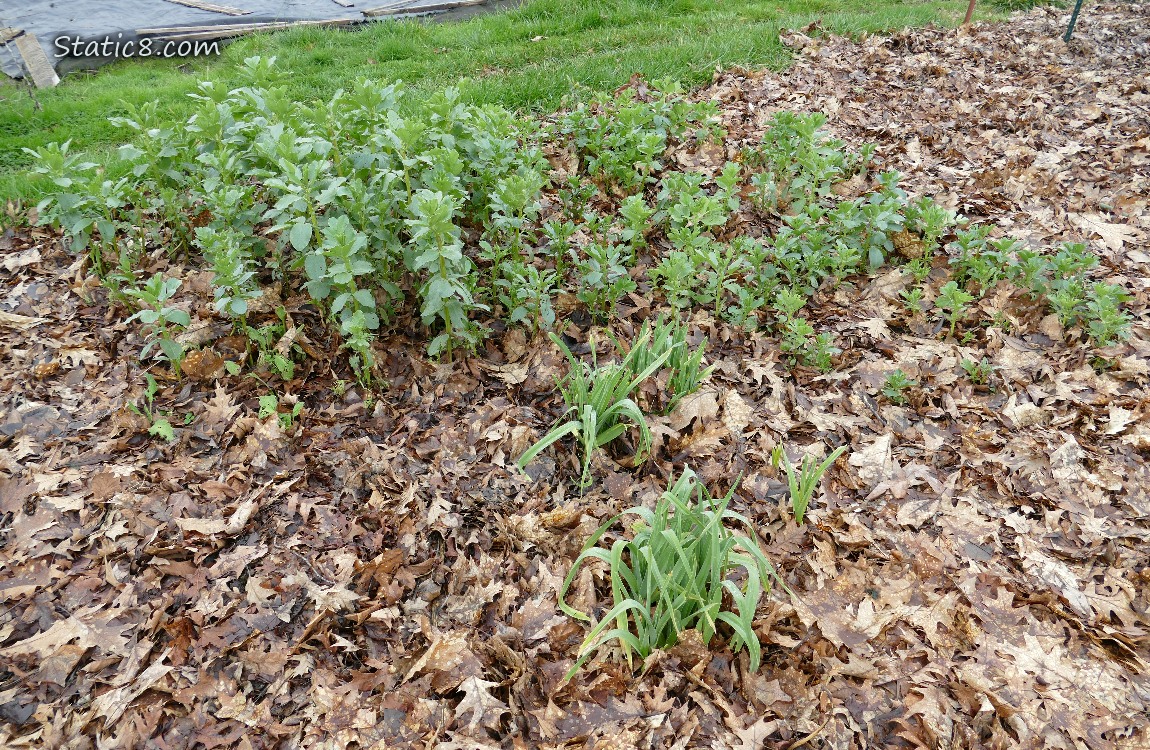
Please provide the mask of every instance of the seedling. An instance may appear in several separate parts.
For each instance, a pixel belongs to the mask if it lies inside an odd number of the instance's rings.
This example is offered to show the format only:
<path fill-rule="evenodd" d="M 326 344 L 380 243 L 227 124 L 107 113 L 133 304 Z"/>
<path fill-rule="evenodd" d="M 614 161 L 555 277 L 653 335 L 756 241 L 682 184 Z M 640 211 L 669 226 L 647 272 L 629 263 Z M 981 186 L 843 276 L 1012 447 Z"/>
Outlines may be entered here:
<path fill-rule="evenodd" d="M 299 346 L 294 344 L 287 346 L 288 342 L 283 340 L 287 324 L 287 312 L 281 305 L 274 310 L 278 321 L 265 323 L 258 328 L 247 326 L 244 330 L 249 340 L 256 344 L 258 352 L 255 369 L 259 371 L 269 370 L 286 383 L 294 378 L 295 364 L 291 357 L 292 351 Z M 230 367 L 228 371 L 235 375 L 238 371 L 238 365 L 234 373 Z"/>
<path fill-rule="evenodd" d="M 788 355 L 792 365 L 800 362 L 828 373 L 833 367 L 833 357 L 841 351 L 833 343 L 833 338 L 830 333 L 815 334 L 814 328 L 805 318 L 797 317 L 797 313 L 806 303 L 806 297 L 793 289 L 788 288 L 779 291 L 776 295 L 774 307 L 779 314 L 780 350 Z"/>
<path fill-rule="evenodd" d="M 918 385 L 917 381 L 911 380 L 900 368 L 889 375 L 885 381 L 881 392 L 894 404 L 899 405 L 903 405 L 907 402 L 905 391 L 910 388 Z"/>
<path fill-rule="evenodd" d="M 671 350 L 665 351 L 636 373 L 631 360 L 642 355 L 649 342 L 649 336 L 638 338 L 623 362 L 598 366 L 579 361 L 557 335 L 550 333 L 552 339 L 565 354 L 572 368 L 560 386 L 563 398 L 568 407 L 563 416 L 571 418 L 555 427 L 523 454 L 517 462 L 521 470 L 547 447 L 568 436 L 575 436 L 581 449 L 582 467 L 579 486 L 585 489 L 591 482 L 590 470 L 591 458 L 595 450 L 611 442 L 633 427 L 637 429 L 639 438 L 635 450 L 635 461 L 642 461 L 651 450 L 652 439 L 644 415 L 631 397 L 638 385 L 658 370 L 670 356 Z"/>
<path fill-rule="evenodd" d="M 278 425 L 283 432 L 290 432 L 296 420 L 303 411 L 303 403 L 296 400 L 288 411 L 280 412 L 280 401 L 277 395 L 273 393 L 269 393 L 260 396 L 258 400 L 259 409 L 258 414 L 259 419 L 263 420 L 273 415 L 277 416 Z"/>
<path fill-rule="evenodd" d="M 579 611 L 566 602 L 567 593 L 582 565 L 594 559 L 606 564 L 611 584 L 612 606 L 594 626 L 579 648 L 577 660 L 564 679 L 569 679 L 600 647 L 616 640 L 631 667 L 636 656 L 643 661 L 655 650 L 673 647 L 683 632 L 694 627 L 708 644 L 724 622 L 732 632 L 730 643 L 733 650 L 748 649 L 750 671 L 757 671 L 761 662 L 761 646 L 753 628 L 754 613 L 764 593 L 768 593 L 773 580 L 783 584 L 776 571 L 755 540 L 753 528 L 748 518 L 728 509 L 734 489 L 722 498 L 712 498 L 690 469 L 685 469 L 671 487 L 661 495 L 654 509 L 637 505 L 608 520 L 591 536 L 566 577 L 559 593 L 559 607 L 572 618 L 591 623 L 592 613 Z M 632 539 L 617 538 L 608 549 L 597 546 L 606 533 L 623 518 L 636 517 Z M 727 523 L 742 525 L 746 532 L 731 531 Z M 724 609 L 725 594 L 733 607 Z M 737 579 L 731 574 L 742 571 Z"/>
<path fill-rule="evenodd" d="M 645 234 L 649 227 L 650 220 L 655 210 L 648 206 L 641 195 L 632 195 L 623 200 L 620 205 L 619 214 L 624 222 L 624 228 L 620 234 L 620 240 L 631 248 L 631 255 L 633 259 L 636 251 L 646 246 Z"/>
<path fill-rule="evenodd" d="M 975 298 L 960 288 L 956 282 L 950 281 L 941 288 L 934 305 L 945 313 L 945 318 L 949 325 L 949 335 L 953 337 L 957 323 L 965 314 L 967 310 L 967 304 Z"/>
<path fill-rule="evenodd" d="M 216 311 L 236 319 L 241 331 L 244 327 L 249 301 L 258 297 L 261 293 L 255 288 L 254 279 L 255 274 L 251 261 L 246 252 L 242 237 L 234 231 L 221 231 L 206 226 L 195 229 L 196 243 L 212 266 L 214 274 L 213 289 Z"/>
<path fill-rule="evenodd" d="M 607 189 L 629 195 L 635 194 L 655 179 L 654 174 L 664 167 L 661 160 L 671 140 L 681 140 L 690 132 L 697 136 L 718 134 L 718 108 L 711 102 L 690 102 L 678 96 L 675 89 L 667 87 L 660 91 L 649 87 L 645 100 L 639 100 L 634 89 L 623 90 L 611 99 L 598 99 L 586 105 L 582 104 L 559 119 L 555 135 L 563 141 L 573 144 L 588 174 Z M 582 196 L 575 195 L 566 200 L 576 200 Z"/>
<path fill-rule="evenodd" d="M 804 456 L 797 472 L 781 444 L 776 446 L 772 453 L 772 464 L 777 469 L 782 465 L 787 477 L 792 510 L 797 524 L 802 525 L 811 499 L 822 477 L 829 468 L 846 450 L 845 446 L 839 447 L 820 463 L 812 456 Z"/>
<path fill-rule="evenodd" d="M 924 297 L 924 293 L 922 287 L 915 287 L 912 289 L 904 289 L 900 294 L 908 311 L 913 315 L 919 314 L 923 311 L 922 304 Z"/>
<path fill-rule="evenodd" d="M 180 279 L 167 278 L 160 274 L 154 274 L 142 288 L 123 290 L 126 295 L 137 300 L 141 305 L 141 309 L 131 316 L 128 321 L 137 320 L 149 327 L 146 343 L 141 352 L 141 358 L 147 358 L 149 354 L 158 347 L 160 354 L 159 358 L 170 362 L 177 373 L 184 354 L 184 346 L 170 337 L 170 327 L 186 328 L 191 323 L 188 312 L 167 304 L 181 285 Z"/>
<path fill-rule="evenodd" d="M 428 275 L 420 291 L 423 302 L 421 312 L 424 325 L 432 325 L 437 319 L 443 323 L 445 329 L 431 341 L 428 351 L 432 356 L 443 353 L 450 357 L 454 348 L 461 345 L 471 350 L 480 340 L 479 329 L 469 317 L 471 312 L 487 307 L 476 302 L 471 286 L 474 282 L 472 261 L 464 254 L 459 227 L 452 221 L 459 206 L 455 199 L 438 191 L 422 190 L 415 194 L 409 208 L 412 218 L 405 219 L 417 250 L 411 266 L 414 272 Z"/>
<path fill-rule="evenodd" d="M 1131 316 L 1121 309 L 1121 304 L 1130 298 L 1121 286 L 1099 282 L 1093 285 L 1091 298 L 1086 304 L 1086 312 L 1088 317 L 1087 332 L 1097 346 L 1107 346 L 1129 337 L 1129 331 Z"/>
<path fill-rule="evenodd" d="M 521 262 L 507 261 L 503 267 L 503 275 L 496 283 L 500 290 L 499 299 L 504 308 L 508 312 L 509 322 L 516 323 L 529 321 L 535 333 L 542 328 L 550 329 L 554 324 L 556 319 L 551 300 L 556 288 L 556 273 L 550 270 L 541 270 L 533 265 L 526 265 Z"/>
<path fill-rule="evenodd" d="M 542 233 L 549 243 L 549 253 L 555 263 L 555 271 L 558 278 L 563 279 L 565 268 L 565 260 L 572 249 L 570 239 L 577 230 L 577 225 L 569 221 L 564 222 L 550 221 L 543 225 Z"/>
<path fill-rule="evenodd" d="M 593 243 L 586 248 L 587 258 L 576 258 L 575 265 L 580 277 L 580 286 L 577 297 L 588 306 L 589 311 L 601 319 L 613 316 L 619 301 L 622 297 L 636 289 L 636 285 L 629 275 L 621 247 L 617 245 L 604 245 Z"/>
<path fill-rule="evenodd" d="M 154 403 L 159 387 L 157 381 L 149 372 L 145 374 L 146 384 L 144 395 L 144 402 L 142 407 L 133 403 L 129 405 L 129 409 L 146 420 L 148 424 L 148 434 L 163 439 L 167 442 L 173 442 L 175 438 L 174 430 L 170 420 L 170 413 L 157 410 Z M 193 416 L 190 412 L 185 419 L 185 424 L 190 423 Z"/>
<path fill-rule="evenodd" d="M 694 293 L 698 271 L 690 253 L 684 251 L 674 250 L 667 254 L 656 268 L 650 270 L 650 277 L 663 291 L 666 302 L 677 310 L 689 308 L 694 303 Z"/>
<path fill-rule="evenodd" d="M 694 351 L 687 346 L 688 325 L 675 316 L 668 321 L 661 316 L 652 327 L 650 321 L 645 321 L 634 341 L 625 351 L 621 343 L 615 340 L 616 347 L 628 369 L 636 376 L 647 370 L 650 364 L 666 356 L 665 367 L 669 372 L 666 412 L 672 411 L 682 398 L 696 391 L 714 370 L 714 365 L 703 369 L 702 361 L 707 343 L 705 339 Z"/>
<path fill-rule="evenodd" d="M 964 358 L 960 364 L 973 384 L 980 385 L 985 385 L 989 383 L 990 378 L 993 374 L 995 368 L 990 363 L 988 359 L 984 357 L 981 361 Z"/>
<path fill-rule="evenodd" d="M 923 197 L 908 205 L 906 211 L 906 224 L 908 228 L 918 233 L 927 249 L 928 253 L 933 251 L 939 241 L 955 223 L 956 217 L 954 213 L 938 205 L 935 201 L 928 197 Z"/>

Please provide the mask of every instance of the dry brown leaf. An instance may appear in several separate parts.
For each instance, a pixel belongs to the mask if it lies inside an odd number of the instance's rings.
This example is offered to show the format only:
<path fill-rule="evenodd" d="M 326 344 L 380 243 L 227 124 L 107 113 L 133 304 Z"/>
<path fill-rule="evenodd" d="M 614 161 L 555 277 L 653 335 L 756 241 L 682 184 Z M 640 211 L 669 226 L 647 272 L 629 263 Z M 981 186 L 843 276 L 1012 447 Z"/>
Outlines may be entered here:
<path fill-rule="evenodd" d="M 172 671 L 173 667 L 163 664 L 171 651 L 164 651 L 148 668 L 126 684 L 109 691 L 95 698 L 93 702 L 93 716 L 103 718 L 105 727 L 114 725 L 134 700 Z"/>
<path fill-rule="evenodd" d="M 722 415 L 722 422 L 733 435 L 741 435 L 747 426 L 751 424 L 754 418 L 754 409 L 741 397 L 737 391 L 730 390 L 723 396 Z"/>
<path fill-rule="evenodd" d="M 498 730 L 501 715 L 509 710 L 509 706 L 490 693 L 491 688 L 496 687 L 499 683 L 481 679 L 475 676 L 468 676 L 457 688 L 464 693 L 464 697 L 455 708 L 456 720 L 462 722 L 463 717 L 470 714 L 470 719 L 466 726 L 467 731 L 473 733 L 481 726 L 494 730 Z"/>
<path fill-rule="evenodd" d="M 672 428 L 681 432 L 695 420 L 701 426 L 718 417 L 720 409 L 716 392 L 712 390 L 702 390 L 693 394 L 688 395 L 683 398 L 669 416 L 669 423 Z"/>
<path fill-rule="evenodd" d="M 237 534 L 246 526 L 257 506 L 255 500 L 249 499 L 240 503 L 230 517 L 225 519 L 176 518 L 175 522 L 183 531 L 198 533 L 206 536 L 233 535 Z"/>
<path fill-rule="evenodd" d="M 1071 221 L 1084 230 L 1101 237 L 1106 246 L 1117 252 L 1121 251 L 1126 243 L 1135 244 L 1141 237 L 1137 230 L 1127 225 L 1108 222 L 1102 216 L 1095 214 L 1087 214 L 1085 215 L 1071 215 Z"/>

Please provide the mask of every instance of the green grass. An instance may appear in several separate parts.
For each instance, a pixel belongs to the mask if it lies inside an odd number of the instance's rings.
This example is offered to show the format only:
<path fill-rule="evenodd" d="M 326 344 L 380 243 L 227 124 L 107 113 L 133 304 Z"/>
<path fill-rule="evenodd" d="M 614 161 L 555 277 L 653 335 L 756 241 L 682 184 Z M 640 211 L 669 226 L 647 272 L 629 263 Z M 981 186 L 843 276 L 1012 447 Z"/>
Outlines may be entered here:
<path fill-rule="evenodd" d="M 737 65 L 784 68 L 790 56 L 778 41 L 779 28 L 798 28 L 819 18 L 830 32 L 853 33 L 932 23 L 957 24 L 966 8 L 964 0 L 745 0 L 528 0 L 516 9 L 480 15 L 462 22 L 428 23 L 415 21 L 375 23 L 354 31 L 309 29 L 244 38 L 226 48 L 220 57 L 170 61 L 131 61 L 118 63 L 93 74 L 71 74 L 58 88 L 36 92 L 19 85 L 0 85 L 0 197 L 34 198 L 39 190 L 26 175 L 30 157 L 21 150 L 71 140 L 75 150 L 98 158 L 127 139 L 107 118 L 125 113 L 124 102 L 136 105 L 157 98 L 163 111 L 181 119 L 191 110 L 187 96 L 201 79 L 236 83 L 241 60 L 252 55 L 277 56 L 279 68 L 291 71 L 290 92 L 301 101 L 321 100 L 360 77 L 405 81 L 416 93 L 459 84 L 466 101 L 496 103 L 519 110 L 552 110 L 573 97 L 622 85 L 636 72 L 653 79 L 670 78 L 689 86 L 707 81 L 717 67 Z"/>

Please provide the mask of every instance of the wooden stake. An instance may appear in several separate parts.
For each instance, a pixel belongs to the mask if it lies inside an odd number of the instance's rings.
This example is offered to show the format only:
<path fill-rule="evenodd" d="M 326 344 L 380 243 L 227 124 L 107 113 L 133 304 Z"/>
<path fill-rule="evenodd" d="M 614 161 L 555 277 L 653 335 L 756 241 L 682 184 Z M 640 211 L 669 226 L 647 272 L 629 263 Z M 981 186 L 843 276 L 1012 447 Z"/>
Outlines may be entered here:
<path fill-rule="evenodd" d="M 13 39 L 31 79 L 37 88 L 48 88 L 56 86 L 60 80 L 54 68 L 34 34 L 23 33 Z"/>
<path fill-rule="evenodd" d="M 963 23 L 964 26 L 969 24 L 972 18 L 976 3 L 976 0 L 970 0 Z"/>

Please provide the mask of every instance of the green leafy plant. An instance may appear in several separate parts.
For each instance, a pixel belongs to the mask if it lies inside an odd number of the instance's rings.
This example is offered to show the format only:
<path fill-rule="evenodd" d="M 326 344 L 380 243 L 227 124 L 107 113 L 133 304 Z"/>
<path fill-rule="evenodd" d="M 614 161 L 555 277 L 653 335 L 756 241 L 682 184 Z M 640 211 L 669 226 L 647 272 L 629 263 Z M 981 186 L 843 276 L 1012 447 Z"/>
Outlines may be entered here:
<path fill-rule="evenodd" d="M 865 168 L 874 154 L 874 146 L 868 146 L 856 154 L 849 153 L 842 141 L 830 138 L 822 128 L 827 118 L 822 113 L 802 114 L 779 112 L 769 126 L 759 146 L 744 153 L 744 163 L 753 169 L 760 170 L 752 180 L 754 202 L 761 210 L 779 213 L 802 210 L 809 202 L 817 202 L 831 195 L 833 186 Z"/>
<path fill-rule="evenodd" d="M 711 102 L 693 102 L 681 96 L 678 88 L 667 83 L 646 88 L 642 99 L 634 87 L 625 88 L 609 99 L 599 98 L 577 107 L 559 118 L 555 128 L 556 139 L 572 144 L 586 173 L 608 190 L 628 195 L 636 194 L 646 185 L 654 181 L 657 173 L 663 169 L 662 158 L 671 142 L 681 142 L 689 137 L 714 139 L 720 132 L 717 106 Z"/>
<path fill-rule="evenodd" d="M 145 373 L 146 384 L 143 396 L 144 400 L 142 406 L 132 403 L 128 405 L 130 410 L 145 419 L 148 424 L 148 434 L 155 437 L 159 437 L 170 443 L 175 440 L 174 429 L 170 419 L 170 412 L 155 409 L 155 399 L 159 389 L 157 381 L 150 373 Z M 192 415 L 190 412 L 185 420 L 185 424 L 190 423 Z"/>
<path fill-rule="evenodd" d="M 512 323 L 530 322 L 534 332 L 554 326 L 556 318 L 551 299 L 556 290 L 556 273 L 548 269 L 541 270 L 535 266 L 513 261 L 506 261 L 503 266 L 502 277 L 495 282 L 500 291 L 498 297 Z"/>
<path fill-rule="evenodd" d="M 782 466 L 787 478 L 792 511 L 797 524 L 802 525 L 810 502 L 823 475 L 846 450 L 845 446 L 839 447 L 820 463 L 814 457 L 804 456 L 798 469 L 792 464 L 781 444 L 776 446 L 772 453 L 772 464 L 777 469 Z"/>
<path fill-rule="evenodd" d="M 749 262 L 743 253 L 743 244 L 733 243 L 704 242 L 694 249 L 695 266 L 703 269 L 704 282 L 694 296 L 697 302 L 713 305 L 716 317 L 722 316 L 726 297 L 729 293 L 737 298 L 740 288 L 733 278 L 745 274 L 751 270 Z"/>
<path fill-rule="evenodd" d="M 299 418 L 304 408 L 303 402 L 296 400 L 287 411 L 280 411 L 281 401 L 275 393 L 268 393 L 258 397 L 258 417 L 262 420 L 276 414 L 280 429 L 285 432 L 290 432 L 294 426 L 295 420 Z"/>
<path fill-rule="evenodd" d="M 1087 332 L 1094 343 L 1099 346 L 1107 346 L 1129 337 L 1130 315 L 1121 309 L 1121 304 L 1130 298 L 1121 286 L 1099 282 L 1093 285 L 1090 299 L 1086 304 Z"/>
<path fill-rule="evenodd" d="M 585 248 L 586 257 L 576 258 L 575 265 L 580 281 L 577 298 L 585 303 L 593 314 L 602 318 L 613 316 L 619 301 L 622 297 L 636 289 L 636 284 L 629 275 L 621 245 L 592 243 Z"/>
<path fill-rule="evenodd" d="M 211 265 L 214 273 L 213 286 L 215 301 L 214 308 L 220 313 L 236 318 L 242 331 L 249 302 L 261 294 L 255 287 L 254 280 L 255 273 L 241 236 L 232 230 L 221 230 L 209 227 L 200 227 L 195 230 L 196 242 Z"/>
<path fill-rule="evenodd" d="M 630 247 L 633 258 L 636 251 L 646 246 L 646 233 L 649 229 L 650 221 L 655 212 L 653 208 L 649 207 L 641 195 L 632 195 L 624 199 L 620 204 L 619 215 L 623 220 L 623 228 L 619 235 L 620 241 Z"/>
<path fill-rule="evenodd" d="M 521 470 L 543 450 L 569 435 L 576 438 L 582 453 L 582 470 L 579 483 L 582 488 L 591 484 L 590 463 L 594 451 L 619 437 L 632 427 L 638 429 L 638 440 L 635 447 L 635 461 L 642 461 L 651 450 L 651 436 L 644 415 L 631 396 L 640 383 L 657 371 L 670 356 L 670 350 L 651 360 L 638 373 L 630 360 L 642 355 L 650 339 L 639 337 L 623 362 L 600 365 L 588 364 L 577 359 L 559 337 L 552 333 L 551 338 L 565 354 L 570 364 L 570 373 L 559 385 L 567 409 L 562 418 L 569 418 L 555 427 L 525 452 L 517 462 Z"/>
<path fill-rule="evenodd" d="M 971 382 L 977 385 L 984 385 L 988 384 L 995 369 L 990 363 L 988 359 L 984 357 L 981 361 L 965 358 L 959 363 L 966 373 Z"/>
<path fill-rule="evenodd" d="M 663 257 L 658 265 L 648 273 L 651 279 L 663 292 L 666 302 L 679 311 L 688 308 L 694 303 L 694 292 L 698 270 L 690 253 L 679 250 L 674 250 Z"/>
<path fill-rule="evenodd" d="M 937 246 L 940 240 L 954 225 L 957 219 L 953 212 L 943 208 L 929 197 L 923 197 L 918 200 L 910 203 L 906 207 L 906 228 L 920 236 L 928 252 L 932 252 Z"/>
<path fill-rule="evenodd" d="M 287 328 L 287 312 L 281 305 L 275 309 L 276 320 L 265 323 L 259 327 L 245 326 L 245 332 L 250 342 L 255 344 L 258 352 L 255 367 L 256 372 L 272 372 L 285 382 L 293 379 L 295 371 L 295 363 L 292 358 L 292 353 L 296 346 L 283 338 Z"/>
<path fill-rule="evenodd" d="M 779 328 L 781 335 L 779 347 L 782 352 L 787 355 L 792 365 L 802 363 L 828 373 L 833 367 L 833 357 L 841 351 L 834 345 L 832 336 L 828 333 L 816 334 L 812 325 L 804 318 L 796 316 L 798 312 L 806 303 L 806 298 L 800 293 L 788 288 L 777 292 L 774 306 L 779 315 Z"/>
<path fill-rule="evenodd" d="M 542 228 L 542 233 L 549 243 L 548 251 L 555 264 L 555 271 L 557 278 L 563 279 L 565 271 L 565 261 L 572 249 L 570 240 L 578 227 L 574 222 L 568 221 L 561 222 L 552 220 L 545 223 Z"/>
<path fill-rule="evenodd" d="M 415 195 L 410 207 L 412 218 L 406 220 L 417 251 L 412 264 L 413 271 L 426 273 L 426 280 L 421 289 L 423 323 L 430 326 L 437 318 L 444 324 L 444 331 L 434 338 L 428 348 L 429 355 L 445 352 L 449 357 L 453 348 L 461 345 L 471 350 L 479 343 L 479 329 L 469 316 L 471 312 L 485 307 L 475 301 L 471 285 L 474 281 L 472 261 L 463 253 L 459 227 L 452 222 L 457 208 L 455 200 L 441 192 L 424 190 Z"/>
<path fill-rule="evenodd" d="M 635 377 L 648 370 L 652 363 L 666 359 L 663 368 L 669 371 L 665 411 L 671 411 L 683 397 L 695 392 L 714 370 L 714 365 L 704 368 L 702 364 L 707 342 L 703 341 L 698 347 L 692 349 L 687 345 L 688 327 L 677 315 L 667 318 L 660 316 L 653 325 L 650 320 L 644 322 L 634 341 L 625 349 L 619 341 L 615 340 L 616 348 L 623 357 L 622 362 Z"/>
<path fill-rule="evenodd" d="M 924 297 L 924 293 L 922 287 L 916 287 L 902 290 L 900 294 L 908 311 L 913 315 L 921 314 L 923 310 L 922 304 Z"/>
<path fill-rule="evenodd" d="M 156 350 L 177 369 L 183 353 L 173 332 L 184 322 L 165 285 L 138 289 L 152 260 L 165 254 L 182 267 L 212 270 L 216 311 L 252 337 L 268 323 L 247 320 L 263 284 L 309 291 L 359 383 L 366 386 L 377 376 L 375 338 L 383 325 L 418 314 L 429 335 L 428 354 L 449 359 L 455 350 L 475 351 L 487 333 L 492 308 L 501 307 L 507 322 L 538 330 L 554 326 L 554 301 L 574 293 L 599 320 L 610 318 L 626 294 L 651 291 L 680 312 L 702 306 L 731 324 L 755 330 L 783 289 L 808 298 L 822 287 L 875 269 L 896 251 L 922 286 L 934 268 L 935 250 L 946 241 L 959 291 L 980 295 L 1005 279 L 1051 307 L 1066 328 L 1079 327 L 1098 346 L 1108 346 L 1130 334 L 1124 293 L 1091 276 L 1099 261 L 1082 243 L 1067 243 L 1051 253 L 1006 238 L 990 240 L 990 229 L 962 221 L 929 199 L 908 197 L 896 172 L 870 174 L 873 146 L 853 151 L 824 132 L 822 116 L 778 113 L 761 143 L 718 171 L 682 170 L 667 154 L 692 153 L 723 135 L 716 104 L 694 102 L 676 87 L 639 83 L 575 108 L 546 123 L 499 107 L 467 104 L 455 88 L 409 99 L 402 85 L 355 80 L 325 103 L 302 107 L 271 59 L 251 58 L 243 64 L 244 85 L 230 90 L 209 81 L 196 88 L 188 119 L 174 122 L 153 104 L 130 108 L 113 122 L 132 136 L 115 161 L 97 165 L 54 143 L 29 153 L 48 191 L 38 208 L 38 221 L 57 227 L 118 302 L 140 303 L 148 357 Z M 820 333 L 797 310 L 779 315 L 775 329 L 788 362 L 829 370 L 837 351 L 830 333 Z M 257 341 L 262 365 L 290 380 L 295 362 L 328 348 L 279 347 Z M 738 236 L 748 197 L 775 231 L 759 237 Z M 942 297 L 953 336 L 968 300 Z M 543 151 L 567 153 L 568 176 L 559 178 Z M 907 305 L 922 305 L 911 290 Z"/>
<path fill-rule="evenodd" d="M 918 385 L 917 381 L 911 380 L 901 369 L 897 369 L 887 377 L 882 388 L 882 392 L 893 404 L 900 405 L 904 405 L 907 401 L 905 392 L 910 388 Z"/>
<path fill-rule="evenodd" d="M 119 226 L 113 214 L 122 201 L 114 198 L 109 206 L 113 183 L 109 182 L 107 186 L 100 180 L 97 163 L 84 161 L 77 155 L 70 153 L 70 141 L 63 144 L 51 143 L 39 150 L 23 149 L 36 160 L 32 172 L 48 179 L 54 187 L 37 206 L 38 224 L 59 227 L 70 240 L 71 248 L 74 252 L 88 251 L 91 267 L 102 277 L 105 268 L 104 253 L 113 246 Z"/>
<path fill-rule="evenodd" d="M 1047 300 L 1062 326 L 1067 327 L 1077 323 L 1086 305 L 1086 291 L 1084 282 L 1078 276 L 1069 278 L 1056 279 L 1047 294 Z"/>
<path fill-rule="evenodd" d="M 683 631 L 696 628 L 704 643 L 710 643 L 722 623 L 731 629 L 730 645 L 735 652 L 746 647 L 752 672 L 761 664 L 761 646 L 752 626 L 755 610 L 774 580 L 783 583 L 756 541 L 751 521 L 728 508 L 734 489 L 723 498 L 714 498 L 687 468 L 658 500 L 654 509 L 636 506 L 607 521 L 591 536 L 566 577 L 559 594 L 560 608 L 571 617 L 592 623 L 592 614 L 572 608 L 566 601 L 567 593 L 581 566 L 596 559 L 607 567 L 611 586 L 612 606 L 592 628 L 579 649 L 577 660 L 566 676 L 570 678 L 601 646 L 617 641 L 630 665 L 636 656 L 643 660 L 655 650 L 674 647 Z M 635 517 L 632 538 L 619 537 L 607 548 L 597 546 L 610 529 L 625 517 Z M 728 523 L 741 525 L 746 532 L 732 531 Z M 725 608 L 725 597 L 733 606 Z"/>
<path fill-rule="evenodd" d="M 935 306 L 944 312 L 946 320 L 949 324 L 949 335 L 953 336 L 957 323 L 966 313 L 968 304 L 973 300 L 974 296 L 966 292 L 954 281 L 948 281 L 940 290 L 935 300 Z"/>
<path fill-rule="evenodd" d="M 147 340 L 141 352 L 141 358 L 145 359 L 154 351 L 158 349 L 158 358 L 168 361 L 177 373 L 184 356 L 184 346 L 170 336 L 172 327 L 186 328 L 191 322 L 187 312 L 168 304 L 182 284 L 179 279 L 169 278 L 157 273 L 150 278 L 142 287 L 125 289 L 124 293 L 129 297 L 136 299 L 141 307 L 128 321 L 138 320 L 148 327 Z"/>

